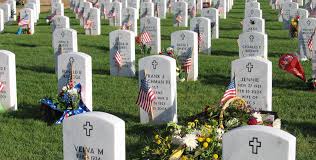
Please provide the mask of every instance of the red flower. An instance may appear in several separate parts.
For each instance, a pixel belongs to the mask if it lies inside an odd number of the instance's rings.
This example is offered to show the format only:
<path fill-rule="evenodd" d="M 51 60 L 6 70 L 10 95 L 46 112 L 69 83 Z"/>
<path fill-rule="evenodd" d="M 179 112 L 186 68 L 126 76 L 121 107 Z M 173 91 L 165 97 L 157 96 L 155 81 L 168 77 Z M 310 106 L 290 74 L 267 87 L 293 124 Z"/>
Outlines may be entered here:
<path fill-rule="evenodd" d="M 256 119 L 256 118 L 253 117 L 249 119 L 247 123 L 249 125 L 257 125 L 258 123 Z"/>
<path fill-rule="evenodd" d="M 135 39 L 135 40 L 137 44 L 141 44 L 141 40 L 140 36 L 137 36 Z"/>

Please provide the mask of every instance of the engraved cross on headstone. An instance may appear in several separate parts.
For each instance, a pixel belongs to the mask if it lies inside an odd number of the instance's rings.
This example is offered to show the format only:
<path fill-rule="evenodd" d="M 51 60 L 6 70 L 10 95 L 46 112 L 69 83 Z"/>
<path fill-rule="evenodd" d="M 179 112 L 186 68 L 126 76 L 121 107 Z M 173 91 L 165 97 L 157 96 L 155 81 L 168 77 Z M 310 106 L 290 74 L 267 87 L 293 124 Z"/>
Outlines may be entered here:
<path fill-rule="evenodd" d="M 152 65 L 153 65 L 153 69 L 156 69 L 158 64 L 156 60 L 153 60 Z"/>
<path fill-rule="evenodd" d="M 86 121 L 86 124 L 83 125 L 83 129 L 85 130 L 86 134 L 86 136 L 90 136 L 91 134 L 92 129 L 93 131 L 93 125 L 91 125 L 89 121 Z"/>
<path fill-rule="evenodd" d="M 246 67 L 248 70 L 248 72 L 251 72 L 253 68 L 253 66 L 250 61 L 246 66 Z"/>
<path fill-rule="evenodd" d="M 249 141 L 249 146 L 252 147 L 252 154 L 258 154 L 258 148 L 262 147 L 261 146 L 261 142 L 257 140 L 259 139 L 257 137 L 253 137 L 251 141 Z"/>
<path fill-rule="evenodd" d="M 185 37 L 185 34 L 183 33 L 179 36 L 182 38 L 183 41 Z"/>

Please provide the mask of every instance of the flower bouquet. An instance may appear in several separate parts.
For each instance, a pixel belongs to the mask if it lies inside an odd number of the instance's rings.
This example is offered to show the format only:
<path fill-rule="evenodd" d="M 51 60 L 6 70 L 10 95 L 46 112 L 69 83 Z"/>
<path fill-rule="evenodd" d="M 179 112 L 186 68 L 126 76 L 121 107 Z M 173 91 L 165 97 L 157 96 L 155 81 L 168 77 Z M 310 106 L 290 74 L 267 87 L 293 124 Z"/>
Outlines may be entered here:
<path fill-rule="evenodd" d="M 290 22 L 289 33 L 290 31 L 290 35 L 293 39 L 294 38 L 298 36 L 298 26 L 300 18 L 301 17 L 297 16 L 293 18 L 292 18 Z"/>
<path fill-rule="evenodd" d="M 186 68 L 179 58 L 179 57 L 175 52 L 173 47 L 169 47 L 165 49 L 161 49 L 163 50 L 158 54 L 168 56 L 176 60 L 176 67 L 177 81 L 184 82 L 187 78 L 188 74 Z"/>
<path fill-rule="evenodd" d="M 41 106 L 42 116 L 44 120 L 50 124 L 54 122 L 56 123 L 54 124 L 61 124 L 65 118 L 67 118 L 71 116 L 83 113 L 88 112 L 90 111 L 83 102 L 81 96 L 81 84 L 79 83 L 75 85 L 74 82 L 72 73 L 72 62 L 71 65 L 71 72 L 68 83 L 64 86 L 59 94 L 58 94 L 56 98 L 44 98 L 40 100 Z"/>
<path fill-rule="evenodd" d="M 280 127 L 280 121 L 275 113 L 267 112 L 258 112 L 251 109 L 243 99 L 236 97 L 227 101 L 223 107 L 215 107 L 207 106 L 204 111 L 187 119 L 183 126 L 172 122 L 168 123 L 166 129 L 158 132 L 154 136 L 153 140 L 142 150 L 142 159 L 153 160 L 217 160 L 221 159 L 222 145 L 222 135 L 231 129 L 245 125 L 265 125 L 275 127 Z"/>

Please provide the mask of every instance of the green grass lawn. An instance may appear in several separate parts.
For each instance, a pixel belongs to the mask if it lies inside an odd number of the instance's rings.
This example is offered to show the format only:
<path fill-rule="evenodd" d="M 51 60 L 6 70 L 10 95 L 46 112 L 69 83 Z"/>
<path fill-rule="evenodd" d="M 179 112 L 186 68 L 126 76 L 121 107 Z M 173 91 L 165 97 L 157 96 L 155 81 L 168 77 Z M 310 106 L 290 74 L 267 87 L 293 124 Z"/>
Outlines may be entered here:
<path fill-rule="evenodd" d="M 62 126 L 49 126 L 40 119 L 39 100 L 45 96 L 55 96 L 57 92 L 57 77 L 54 72 L 54 61 L 53 50 L 51 46 L 51 28 L 46 24 L 45 18 L 49 13 L 41 14 L 41 18 L 36 27 L 35 35 L 15 35 L 17 24 L 6 25 L 4 33 L 0 34 L 0 49 L 10 50 L 16 55 L 18 102 L 18 111 L 0 114 L 0 159 L 21 160 L 33 159 L 44 160 L 54 160 L 63 158 L 62 134 Z M 282 24 L 277 21 L 277 11 L 271 10 L 268 1 L 261 1 L 261 7 L 263 11 L 263 17 L 266 21 L 266 31 L 268 35 L 269 60 L 273 62 L 273 111 L 277 111 L 282 119 L 282 128 L 297 137 L 297 160 L 311 160 L 316 158 L 316 96 L 315 92 L 307 90 L 303 82 L 289 74 L 285 73 L 278 68 L 278 59 L 282 53 L 295 53 L 298 47 L 297 39 L 289 39 L 287 30 L 282 30 Z M 126 123 L 126 143 L 127 159 L 138 159 L 145 142 L 151 137 L 152 132 L 156 130 L 157 126 L 139 124 L 139 110 L 135 103 L 138 92 L 138 79 L 109 76 L 109 33 L 117 28 L 110 27 L 106 21 L 102 20 L 102 36 L 86 36 L 83 29 L 70 10 L 66 10 L 65 14 L 71 18 L 71 27 L 78 31 L 78 41 L 79 51 L 91 55 L 93 64 L 93 104 L 94 110 L 110 113 L 123 119 Z M 226 20 L 220 20 L 220 39 L 212 41 L 212 55 L 199 55 L 199 80 L 195 82 L 178 83 L 178 114 L 180 123 L 189 115 L 200 112 L 206 104 L 217 105 L 229 82 L 230 76 L 231 61 L 238 58 L 238 52 L 237 39 L 242 30 L 240 23 L 244 15 L 244 1 L 237 0 Z M 170 14 L 167 19 L 161 21 L 162 47 L 168 47 L 170 43 L 170 34 L 176 30 L 185 29 L 172 27 L 172 18 Z M 311 62 L 304 62 L 303 65 L 308 78 L 311 78 Z M 137 60 L 141 57 L 138 53 Z M 144 138 L 145 134 L 149 138 Z"/>

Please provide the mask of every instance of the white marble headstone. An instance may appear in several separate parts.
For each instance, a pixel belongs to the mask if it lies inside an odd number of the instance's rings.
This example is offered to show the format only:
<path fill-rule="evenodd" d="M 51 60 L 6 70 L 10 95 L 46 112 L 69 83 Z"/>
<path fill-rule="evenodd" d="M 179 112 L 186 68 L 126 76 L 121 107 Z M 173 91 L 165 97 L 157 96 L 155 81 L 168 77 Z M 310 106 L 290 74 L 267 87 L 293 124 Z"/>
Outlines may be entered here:
<path fill-rule="evenodd" d="M 300 20 L 304 19 L 309 17 L 309 13 L 306 9 L 300 8 L 298 8 L 297 13 L 296 15 L 300 17 Z"/>
<path fill-rule="evenodd" d="M 141 123 L 146 123 L 150 122 L 157 123 L 167 123 L 171 121 L 177 122 L 177 95 L 176 72 L 176 63 L 175 59 L 167 56 L 161 55 L 154 55 L 152 56 L 148 56 L 139 60 L 139 87 L 141 84 L 141 80 L 143 80 L 145 75 L 148 82 L 149 87 L 150 87 L 154 90 L 156 97 L 153 103 L 152 108 L 153 115 L 151 121 L 147 113 L 141 107 L 140 112 L 140 117 Z"/>
<path fill-rule="evenodd" d="M 260 3 L 258 2 L 247 2 L 245 8 L 248 9 L 260 9 Z"/>
<path fill-rule="evenodd" d="M 150 2 L 145 2 L 141 4 L 140 13 L 140 18 L 149 17 L 153 17 L 154 15 L 154 3 Z"/>
<path fill-rule="evenodd" d="M 62 54 L 76 52 L 78 51 L 77 38 L 77 31 L 73 29 L 67 28 L 59 28 L 61 29 L 56 29 L 53 33 L 53 45 L 54 53 L 56 57 L 60 54 L 60 49 L 62 50 Z"/>
<path fill-rule="evenodd" d="M 31 15 L 33 15 L 34 23 L 36 24 L 38 22 L 39 18 L 39 16 L 36 5 L 35 3 L 27 3 L 25 6 L 25 8 L 29 8 L 33 10 L 33 14 Z"/>
<path fill-rule="evenodd" d="M 262 10 L 258 9 L 246 9 L 245 12 L 245 17 L 244 15 L 245 18 L 252 17 L 262 18 Z"/>
<path fill-rule="evenodd" d="M 166 18 L 167 8 L 167 0 L 154 0 L 154 16 L 158 17 L 159 18 L 164 19 Z"/>
<path fill-rule="evenodd" d="M 235 78 L 235 82 L 237 94 L 237 96 L 242 98 L 246 100 L 249 105 L 254 109 L 257 110 L 272 111 L 272 63 L 268 60 L 264 59 L 260 57 L 244 57 L 246 58 L 237 59 L 232 62 L 231 73 L 231 79 Z"/>
<path fill-rule="evenodd" d="M 63 86 L 64 86 L 68 83 L 71 70 L 71 62 L 73 67 L 72 73 L 73 71 L 74 83 L 76 84 L 80 83 L 82 87 L 81 93 L 82 97 L 82 99 L 84 103 L 91 112 L 92 110 L 92 66 L 91 57 L 88 55 L 84 53 L 78 52 L 71 52 L 73 53 L 62 54 L 58 56 L 58 70 L 58 92 L 59 94 L 61 90 Z"/>
<path fill-rule="evenodd" d="M 10 4 L 6 3 L 2 3 L 4 4 L 0 4 L 0 9 L 4 10 L 3 11 L 4 23 L 11 21 L 10 20 L 11 13 Z"/>
<path fill-rule="evenodd" d="M 63 147 L 64 159 L 67 160 L 74 159 L 83 160 L 85 156 L 85 150 L 87 156 L 89 160 L 125 160 L 126 156 L 125 149 L 125 122 L 121 119 L 113 115 L 107 113 L 101 112 L 88 112 L 78 115 L 69 117 L 64 120 L 63 125 Z"/>
<path fill-rule="evenodd" d="M 195 17 L 197 12 L 196 1 L 197 0 L 183 0 L 188 3 L 188 16 L 191 18 Z"/>
<path fill-rule="evenodd" d="M 88 35 L 100 35 L 101 33 L 101 25 L 100 14 L 100 10 L 97 8 L 91 8 L 89 13 L 87 17 L 87 21 L 92 21 L 91 28 L 86 28 L 85 30 L 85 34 Z"/>
<path fill-rule="evenodd" d="M 282 16 L 283 20 L 284 28 L 287 29 L 289 28 L 291 19 L 296 16 L 298 7 L 298 4 L 294 2 L 287 2 L 282 5 L 282 12 L 283 12 Z"/>
<path fill-rule="evenodd" d="M 109 18 L 110 24 L 112 26 L 121 26 L 122 22 L 122 15 L 121 17 L 122 9 L 122 3 L 115 1 L 116 2 L 112 2 L 110 6 L 111 6 L 108 11 L 109 12 L 113 11 L 114 8 L 115 16 L 116 17 Z"/>
<path fill-rule="evenodd" d="M 112 75 L 119 76 L 134 77 L 135 75 L 135 33 L 131 31 L 125 30 L 117 30 L 110 32 L 110 74 Z M 118 50 L 122 59 L 122 66 L 119 66 L 115 61 L 115 55 Z"/>
<path fill-rule="evenodd" d="M 173 14 L 174 12 L 173 22 L 174 26 L 181 27 L 188 27 L 188 14 L 187 9 L 188 11 L 188 5 L 187 3 L 183 1 L 178 1 L 180 2 L 176 2 L 174 5 Z"/>
<path fill-rule="evenodd" d="M 251 57 L 258 56 L 267 59 L 268 45 L 267 35 L 263 33 L 254 31 L 252 32 L 244 32 L 239 35 L 238 43 L 239 45 L 239 56 L 240 58 L 247 57 Z"/>
<path fill-rule="evenodd" d="M 56 15 L 56 17 L 55 15 L 51 24 L 52 26 L 52 32 L 53 32 L 57 29 L 66 28 L 70 28 L 70 25 L 69 18 L 65 16 Z"/>
<path fill-rule="evenodd" d="M 201 16 L 210 19 L 211 26 L 212 38 L 213 39 L 218 39 L 219 37 L 219 19 L 218 10 L 215 8 L 204 8 L 203 7 Z"/>
<path fill-rule="evenodd" d="M 33 17 L 34 11 L 32 9 L 28 8 L 24 8 L 20 10 L 20 15 L 21 19 L 25 19 L 23 18 L 27 17 L 29 21 L 30 33 L 30 34 L 34 34 L 35 30 L 34 25 L 35 21 L 34 16 Z"/>
<path fill-rule="evenodd" d="M 292 135 L 286 132 L 276 128 L 266 126 L 254 125 L 250 125 L 248 126 L 240 127 L 227 132 L 223 136 L 223 141 L 222 156 L 223 160 L 284 160 L 295 160 L 296 150 L 296 138 Z"/>
<path fill-rule="evenodd" d="M 125 29 L 132 31 L 136 34 L 137 34 L 137 27 L 138 29 L 137 22 L 137 15 L 138 17 L 137 10 L 135 8 L 131 7 L 127 7 L 122 10 L 122 26 L 125 25 L 129 26 Z"/>
<path fill-rule="evenodd" d="M 159 53 L 161 50 L 161 40 L 160 23 L 160 18 L 154 17 L 145 17 L 140 20 L 140 32 L 149 32 L 151 38 L 151 42 L 148 43 L 147 46 L 151 47 L 151 54 L 159 54 Z"/>
<path fill-rule="evenodd" d="M 0 50 L 0 89 L 2 84 L 3 89 L 1 90 L 0 91 L 0 111 L 3 110 L 17 110 L 17 101 L 16 72 L 15 58 L 15 54 L 9 51 L 5 50 Z"/>
<path fill-rule="evenodd" d="M 16 16 L 17 12 L 16 7 L 16 1 L 14 0 L 8 0 L 8 2 L 10 6 L 11 12 L 10 10 L 11 14 L 10 13 L 11 17 L 10 15 L 10 21 L 16 21 Z"/>
<path fill-rule="evenodd" d="M 298 35 L 300 59 L 303 60 L 311 59 L 313 55 L 313 51 L 309 50 L 308 45 L 308 41 L 310 40 L 313 33 L 316 32 L 315 27 L 316 29 L 316 18 L 306 18 L 299 21 L 299 25 L 300 31 L 299 29 Z"/>
<path fill-rule="evenodd" d="M 195 17 L 191 19 L 190 24 L 190 30 L 196 32 L 198 35 L 198 39 L 200 53 L 201 52 L 208 54 L 211 54 L 211 24 L 209 19 L 205 17 Z"/>
<path fill-rule="evenodd" d="M 253 17 L 248 17 L 243 20 L 243 32 L 254 32 L 254 31 L 256 32 L 265 33 L 265 20 L 261 18 Z"/>
<path fill-rule="evenodd" d="M 198 37 L 197 33 L 192 31 L 186 30 L 182 30 L 174 32 L 171 35 L 171 46 L 173 46 L 176 54 L 178 54 L 180 62 L 183 63 L 185 59 L 186 59 L 190 57 L 192 58 L 192 67 L 189 73 L 188 74 L 187 80 L 192 81 L 196 81 L 198 77 L 198 43 L 197 39 Z"/>
<path fill-rule="evenodd" d="M 139 16 L 140 2 L 138 1 L 132 0 L 128 0 L 128 7 L 132 7 L 132 8 L 136 9 L 137 13 L 136 11 L 137 16 L 136 16 L 138 20 Z"/>
<path fill-rule="evenodd" d="M 219 15 L 221 19 L 226 19 L 227 9 L 226 11 L 227 7 L 226 8 L 227 4 L 227 0 L 217 0 L 219 1 L 219 5 L 217 9 L 218 9 Z"/>
<path fill-rule="evenodd" d="M 3 32 L 4 28 L 4 14 L 2 9 L 0 9 L 0 33 Z"/>
<path fill-rule="evenodd" d="M 54 3 L 54 5 L 52 7 L 52 13 L 56 13 L 54 14 L 58 15 L 64 16 L 64 4 L 62 3 Z"/>

